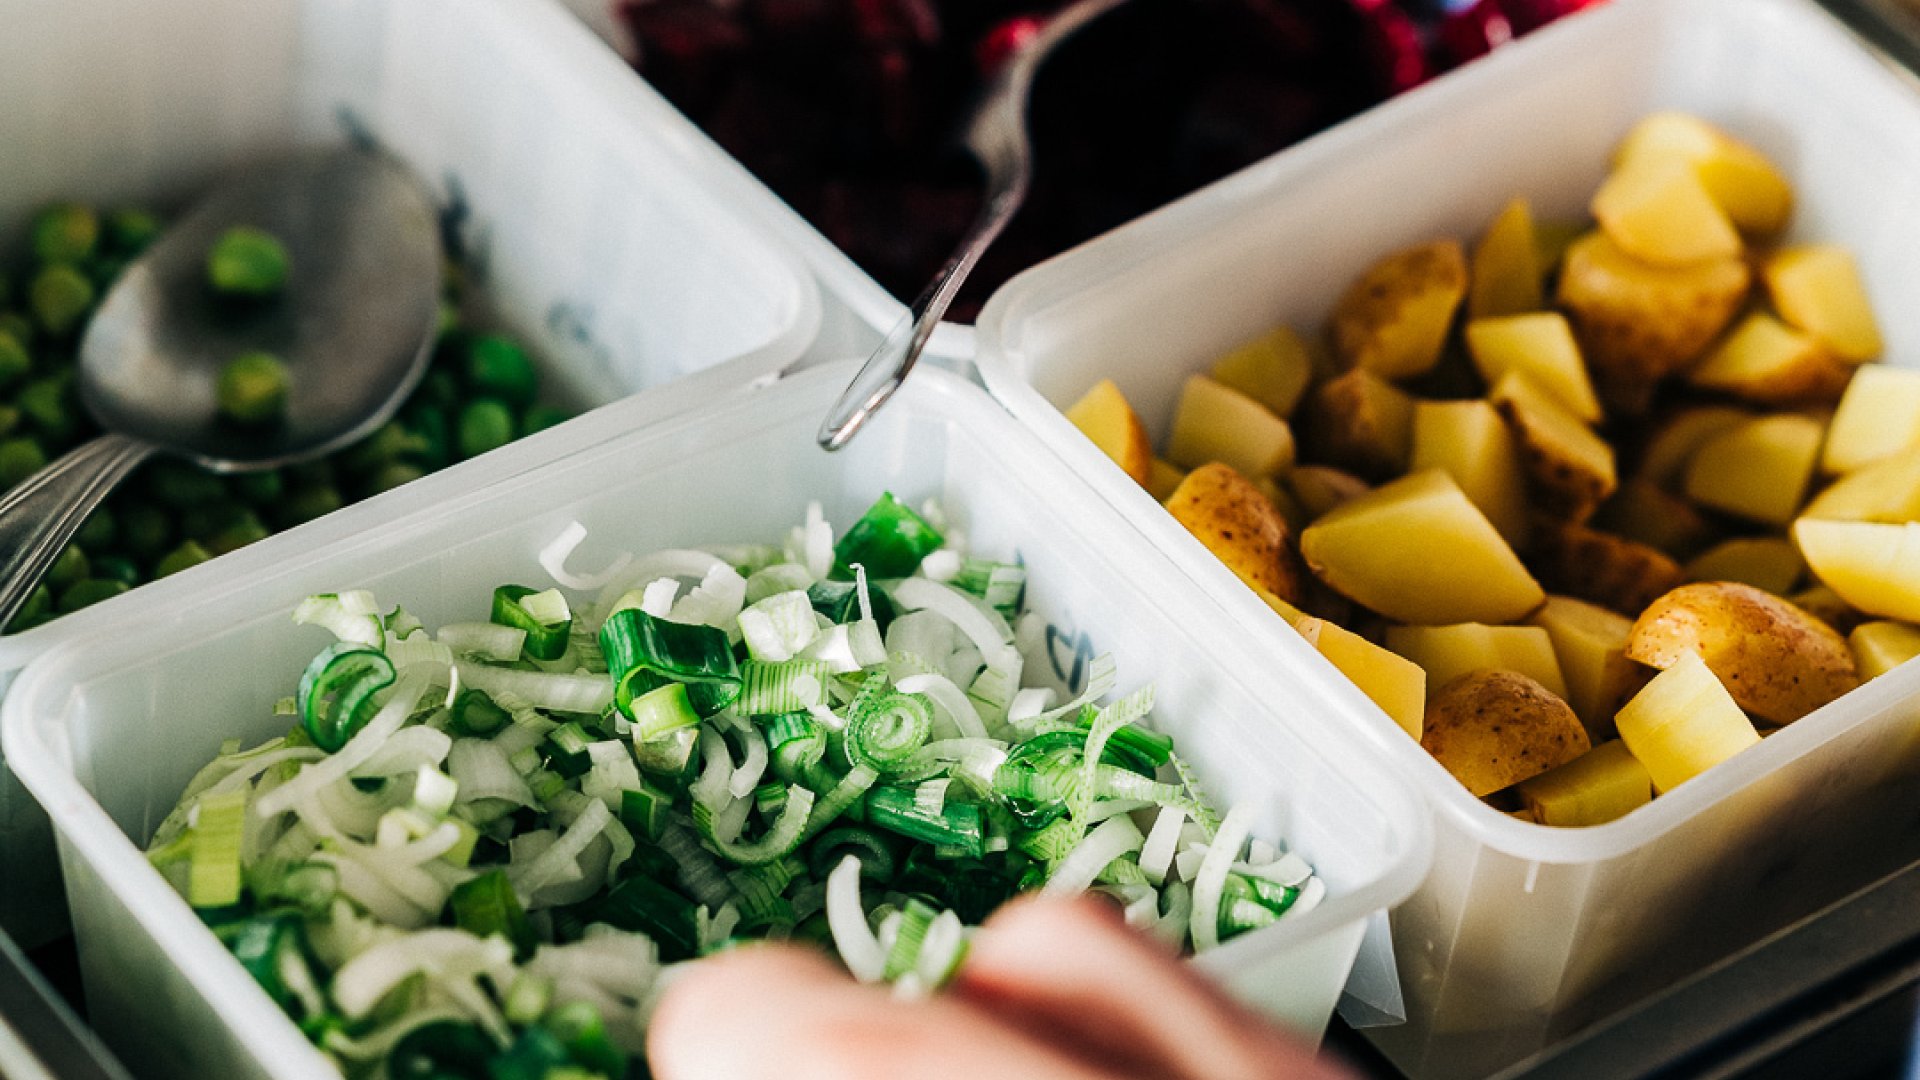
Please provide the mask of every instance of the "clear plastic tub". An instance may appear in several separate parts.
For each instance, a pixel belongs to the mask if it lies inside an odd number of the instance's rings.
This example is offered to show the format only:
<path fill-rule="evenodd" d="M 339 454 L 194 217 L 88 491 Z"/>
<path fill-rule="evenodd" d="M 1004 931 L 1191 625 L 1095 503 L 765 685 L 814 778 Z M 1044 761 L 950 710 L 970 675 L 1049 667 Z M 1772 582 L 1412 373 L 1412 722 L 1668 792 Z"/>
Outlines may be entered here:
<path fill-rule="evenodd" d="M 593 413 L 579 424 L 600 438 L 566 457 L 511 477 L 438 474 L 417 506 L 369 502 L 335 514 L 329 535 L 287 534 L 260 543 L 277 557 L 196 586 L 173 577 L 129 596 L 114 624 L 86 633 L 55 625 L 63 640 L 20 675 L 0 712 L 0 738 L 26 784 L 50 812 L 58 834 L 92 1020 L 113 1047 L 153 1076 L 328 1076 L 327 1066 L 143 858 L 139 846 L 222 739 L 267 737 L 272 703 L 316 646 L 313 629 L 293 626 L 287 613 L 304 594 L 350 586 L 369 587 L 429 622 L 482 616 L 485 584 L 524 575 L 542 544 L 576 517 L 589 528 L 583 565 L 621 549 L 779 538 L 817 497 L 833 522 L 848 523 L 883 489 L 910 500 L 939 496 L 979 550 L 1015 553 L 1032 571 L 1029 603 L 1049 620 L 1056 672 L 1071 672 L 1077 648 L 1114 653 L 1124 686 L 1156 684 L 1155 724 L 1172 734 L 1216 801 L 1257 800 L 1261 835 L 1284 837 L 1328 879 L 1329 900 L 1308 914 L 1234 941 L 1199 962 L 1245 996 L 1312 1034 L 1323 1028 L 1372 916 L 1405 896 L 1425 872 L 1431 829 L 1416 796 L 1347 741 L 1348 706 L 1244 651 L 1218 608 L 978 388 L 937 370 L 924 371 L 846 452 L 828 455 L 812 443 L 819 416 L 852 371 L 838 364 L 746 392 L 724 393 L 718 372 Z M 689 387 L 715 391 L 691 409 Z"/>
<path fill-rule="evenodd" d="M 0 250 L 16 250 L 29 213 L 55 198 L 169 207 L 188 201 L 226 171 L 302 146 L 369 138 L 405 160 L 434 190 L 492 319 L 528 342 L 566 398 L 594 406 L 748 353 L 754 361 L 733 369 L 740 379 L 762 378 L 793 362 L 813 341 L 821 320 L 818 288 L 795 254 L 751 221 L 752 188 L 718 194 L 715 179 L 741 170 L 704 139 L 689 139 L 622 62 L 557 5 L 547 2 L 327 0 L 189 0 L 161 5 L 120 0 L 97 5 L 7 3 L 0 51 Z M 44 816 L 0 768 L 0 922 L 29 944 L 61 925 L 51 841 Z M 50 639 L 45 628 L 0 639 L 0 687 Z M 189 573 L 190 581 L 218 580 L 231 556 Z"/>
<path fill-rule="evenodd" d="M 1479 802 L 1322 661 L 1066 421 L 1059 411 L 1101 377 L 1114 378 L 1157 437 L 1165 434 L 1182 380 L 1223 352 L 1282 321 L 1317 328 L 1346 284 L 1384 252 L 1441 235 L 1472 239 L 1513 194 L 1526 193 L 1542 217 L 1580 216 L 1615 143 L 1637 117 L 1665 107 L 1696 111 L 1751 141 L 1783 166 L 1798 190 L 1795 236 L 1842 243 L 1856 254 L 1885 326 L 1888 358 L 1910 364 L 1920 357 L 1920 324 L 1904 316 L 1906 292 L 1920 273 L 1920 103 L 1911 86 L 1812 4 L 1786 0 L 1622 0 L 1534 34 L 1506 50 L 1019 277 L 997 295 L 980 322 L 981 366 L 989 388 L 1097 490 L 1185 566 L 1283 665 L 1314 664 L 1321 681 L 1366 714 L 1365 732 L 1427 795 L 1437 824 L 1436 859 L 1425 885 L 1391 919 L 1410 1022 L 1369 1032 L 1399 1066 L 1418 1077 L 1480 1076 L 1920 856 L 1920 806 L 1910 786 L 1920 758 L 1920 665 L 1887 675 L 1617 823 L 1561 832 L 1507 818 Z"/>

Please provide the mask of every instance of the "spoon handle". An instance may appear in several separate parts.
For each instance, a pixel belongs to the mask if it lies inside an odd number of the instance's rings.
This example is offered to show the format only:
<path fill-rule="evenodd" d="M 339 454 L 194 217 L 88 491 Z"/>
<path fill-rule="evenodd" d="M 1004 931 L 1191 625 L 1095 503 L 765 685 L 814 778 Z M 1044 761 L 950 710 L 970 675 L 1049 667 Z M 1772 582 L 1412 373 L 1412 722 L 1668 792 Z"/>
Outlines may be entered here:
<path fill-rule="evenodd" d="M 5 627 L 88 516 L 125 476 L 156 451 L 152 444 L 119 434 L 105 434 L 65 454 L 0 497 L 0 627 Z"/>

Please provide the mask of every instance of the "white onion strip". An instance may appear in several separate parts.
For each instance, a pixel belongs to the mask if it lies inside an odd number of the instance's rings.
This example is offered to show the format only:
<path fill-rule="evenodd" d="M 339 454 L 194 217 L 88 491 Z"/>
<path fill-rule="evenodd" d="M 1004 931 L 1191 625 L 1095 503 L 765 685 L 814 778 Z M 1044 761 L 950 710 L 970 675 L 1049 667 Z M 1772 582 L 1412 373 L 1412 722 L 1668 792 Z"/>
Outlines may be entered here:
<path fill-rule="evenodd" d="M 560 585 L 570 589 L 587 590 L 600 588 L 621 574 L 632 561 L 632 553 L 623 552 L 599 571 L 578 574 L 567 571 L 565 564 L 587 535 L 587 529 L 576 520 L 571 522 L 551 541 L 539 551 L 538 560 L 543 568 Z"/>

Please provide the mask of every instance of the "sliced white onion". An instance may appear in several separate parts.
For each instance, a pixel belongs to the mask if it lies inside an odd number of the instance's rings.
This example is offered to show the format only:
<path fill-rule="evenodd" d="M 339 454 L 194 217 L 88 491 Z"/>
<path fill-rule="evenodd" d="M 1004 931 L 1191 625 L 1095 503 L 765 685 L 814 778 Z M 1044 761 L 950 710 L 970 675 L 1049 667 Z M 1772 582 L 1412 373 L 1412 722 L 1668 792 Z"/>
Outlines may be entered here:
<path fill-rule="evenodd" d="M 1189 924 L 1195 953 L 1207 951 L 1219 945 L 1218 928 L 1220 906 L 1226 877 L 1249 835 L 1254 815 L 1253 804 L 1244 801 L 1234 805 L 1223 819 L 1193 881 L 1193 908 Z"/>
<path fill-rule="evenodd" d="M 253 804 L 256 815 L 268 817 L 290 810 L 300 801 L 330 784 L 348 777 L 353 770 L 371 758 L 401 727 L 412 713 L 426 689 L 426 682 L 415 675 L 403 675 L 389 698 L 362 729 L 333 754 L 304 768 L 288 782 L 258 798 Z"/>
<path fill-rule="evenodd" d="M 1118 816 L 1101 823 L 1078 842 L 1058 864 L 1042 890 L 1045 895 L 1068 896 L 1084 892 L 1107 865 L 1115 859 L 1140 848 L 1145 838 L 1128 817 Z"/>
<path fill-rule="evenodd" d="M 885 968 L 886 954 L 869 925 L 860 897 L 860 859 L 848 854 L 828 877 L 826 906 L 829 928 L 840 956 L 848 970 L 858 981 L 870 983 L 881 979 Z"/>
<path fill-rule="evenodd" d="M 351 771 L 350 775 L 357 778 L 384 777 L 416 772 L 422 766 L 437 766 L 447 758 L 453 739 L 445 733 L 422 724 L 404 728 L 385 741 L 379 749 Z"/>
<path fill-rule="evenodd" d="M 1178 807 L 1164 807 L 1158 815 L 1148 834 L 1139 858 L 1139 865 L 1150 881 L 1156 886 L 1163 885 L 1170 867 L 1186 816 L 1186 811 Z"/>
<path fill-rule="evenodd" d="M 551 541 L 540 550 L 538 558 L 541 565 L 554 581 L 567 588 L 585 590 L 600 588 L 620 575 L 633 560 L 631 552 L 622 552 L 606 566 L 597 571 L 577 574 L 568 571 L 565 564 L 587 535 L 587 529 L 577 521 L 572 521 Z"/>
<path fill-rule="evenodd" d="M 955 727 L 962 738 L 988 739 L 987 730 L 969 698 L 947 676 L 930 673 L 910 676 L 896 682 L 896 689 L 902 693 L 920 693 L 928 697 Z"/>

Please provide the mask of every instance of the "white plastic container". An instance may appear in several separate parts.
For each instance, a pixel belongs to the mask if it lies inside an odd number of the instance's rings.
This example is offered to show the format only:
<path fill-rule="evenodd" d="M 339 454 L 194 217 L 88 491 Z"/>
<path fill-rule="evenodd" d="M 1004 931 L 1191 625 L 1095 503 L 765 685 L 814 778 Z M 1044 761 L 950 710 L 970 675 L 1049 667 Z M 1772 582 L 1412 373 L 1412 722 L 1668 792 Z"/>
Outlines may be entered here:
<path fill-rule="evenodd" d="M 341 0 L 48 3 L 43 0 L 0 0 L 0 206 L 0 250 L 16 250 L 29 213 L 56 198 L 178 207 L 230 170 L 302 146 L 368 137 L 408 163 L 437 194 L 491 319 L 527 341 L 542 361 L 543 376 L 579 405 L 598 405 L 744 354 L 755 361 L 732 369 L 741 380 L 767 376 L 796 360 L 814 339 L 821 318 L 818 288 L 795 254 L 751 220 L 752 186 L 718 193 L 716 178 L 745 173 L 703 138 L 689 138 L 616 56 L 549 0 Z M 0 923 L 31 944 L 61 925 L 46 818 L 0 768 Z M 0 687 L 49 640 L 45 628 L 0 639 Z M 190 575 L 202 582 L 231 565 L 225 557 Z"/>
<path fill-rule="evenodd" d="M 328 518 L 329 536 L 283 535 L 258 544 L 264 558 L 245 571 L 194 584 L 171 578 L 131 595 L 112 626 L 70 631 L 18 678 L 0 713 L 0 740 L 57 828 L 92 1020 L 109 1044 L 152 1076 L 327 1076 L 328 1067 L 141 856 L 139 845 L 223 739 L 272 734 L 271 705 L 325 636 L 290 622 L 291 605 L 310 592 L 364 586 L 429 622 L 482 616 L 492 583 L 540 574 L 534 552 L 573 518 L 589 527 L 582 566 L 621 550 L 781 538 L 815 497 L 843 529 L 884 489 L 913 501 L 938 496 L 979 550 L 1016 554 L 1030 568 L 1029 604 L 1049 620 L 1058 671 L 1072 671 L 1076 647 L 1115 654 L 1123 690 L 1152 680 L 1158 693 L 1154 724 L 1173 735 L 1218 803 L 1256 799 L 1262 835 L 1283 837 L 1329 881 L 1329 900 L 1309 913 L 1232 942 L 1200 962 L 1243 994 L 1312 1034 L 1324 1027 L 1371 916 L 1403 898 L 1425 871 L 1431 833 L 1418 798 L 1345 740 L 1346 705 L 1253 660 L 1212 603 L 978 388 L 936 370 L 924 371 L 845 453 L 829 455 L 813 446 L 818 417 L 853 369 L 838 364 L 743 393 L 718 390 L 717 373 L 602 410 L 581 423 L 603 439 L 567 457 L 510 478 L 429 476 L 430 504 L 365 503 Z M 693 409 L 679 390 L 702 382 L 716 391 Z"/>
<path fill-rule="evenodd" d="M 1510 819 L 1481 804 L 1308 648 L 1058 413 L 1101 377 L 1113 377 L 1158 438 L 1165 435 L 1182 380 L 1223 352 L 1281 322 L 1316 329 L 1347 282 L 1387 251 L 1442 235 L 1471 240 L 1512 195 L 1528 195 L 1541 218 L 1581 217 L 1613 145 L 1637 117 L 1666 107 L 1695 111 L 1751 141 L 1783 166 L 1799 193 L 1793 236 L 1841 243 L 1855 252 L 1880 314 L 1891 361 L 1920 364 L 1920 324 L 1906 316 L 1912 282 L 1920 279 L 1920 98 L 1814 5 L 1793 0 L 1622 0 L 1548 28 L 1484 60 L 1015 279 L 994 298 L 980 323 L 981 365 L 990 389 L 1110 502 L 1180 562 L 1282 665 L 1315 664 L 1322 680 L 1362 712 L 1374 744 L 1418 782 L 1437 819 L 1436 861 L 1425 885 L 1391 920 L 1410 1022 L 1369 1034 L 1401 1067 L 1419 1078 L 1481 1076 L 1920 855 L 1920 805 L 1910 785 L 1920 756 L 1920 666 L 1888 675 L 1620 821 L 1593 829 L 1556 831 Z"/>

